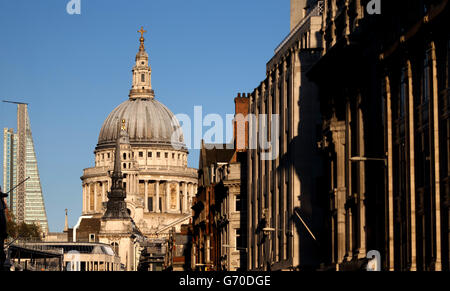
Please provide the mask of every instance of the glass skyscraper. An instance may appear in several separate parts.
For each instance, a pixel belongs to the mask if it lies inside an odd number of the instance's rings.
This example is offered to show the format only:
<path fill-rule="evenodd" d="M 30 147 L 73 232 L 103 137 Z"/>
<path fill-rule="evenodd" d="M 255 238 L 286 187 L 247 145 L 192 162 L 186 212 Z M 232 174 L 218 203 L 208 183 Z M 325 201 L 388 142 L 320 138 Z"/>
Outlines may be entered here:
<path fill-rule="evenodd" d="M 16 151 L 13 150 L 17 147 L 17 135 L 15 134 L 13 129 L 4 128 L 4 132 L 3 165 L 3 192 L 7 192 L 11 190 L 17 183 L 16 170 Z M 14 190 L 9 193 L 9 195 L 7 198 L 7 204 L 14 214 L 15 212 L 14 198 L 17 191 Z"/>
<path fill-rule="evenodd" d="M 43 196 L 32 135 L 30 122 L 28 114 L 27 104 L 18 104 L 17 125 L 17 133 L 14 133 L 13 129 L 4 128 L 4 141 L 3 178 L 4 192 L 8 191 L 25 179 L 29 178 L 26 182 L 11 192 L 7 202 L 10 209 L 14 215 L 17 222 L 34 223 L 40 226 L 44 233 L 48 233 L 48 224 Z"/>

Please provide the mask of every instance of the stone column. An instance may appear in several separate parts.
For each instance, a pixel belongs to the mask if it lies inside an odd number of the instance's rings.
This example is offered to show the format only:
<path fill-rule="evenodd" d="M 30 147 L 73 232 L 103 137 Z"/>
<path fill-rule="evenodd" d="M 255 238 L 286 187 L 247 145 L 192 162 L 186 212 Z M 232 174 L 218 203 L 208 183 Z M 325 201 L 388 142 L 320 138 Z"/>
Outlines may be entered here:
<path fill-rule="evenodd" d="M 365 196 L 366 191 L 365 182 L 365 163 L 360 161 L 359 166 L 359 179 L 358 183 L 359 189 L 358 188 L 359 194 L 358 208 L 359 216 L 359 249 L 358 258 L 362 259 L 366 258 L 367 254 L 366 245 L 366 219 Z M 359 156 L 366 157 L 365 146 L 364 125 L 363 112 L 360 106 L 358 106 L 357 114 L 358 138 L 358 148 Z M 358 98 L 358 102 L 361 106 L 361 94 L 359 94 Z"/>
<path fill-rule="evenodd" d="M 180 182 L 177 182 L 176 187 L 176 212 L 180 212 L 181 214 L 182 210 L 181 212 L 180 201 Z"/>
<path fill-rule="evenodd" d="M 183 199 L 183 211 L 181 212 L 186 213 L 188 212 L 188 194 L 189 196 L 188 190 L 188 186 L 186 182 L 184 183 L 183 196 L 184 194 Z"/>
<path fill-rule="evenodd" d="M 106 181 L 102 182 L 102 203 L 106 201 L 107 201 L 106 196 L 105 185 Z"/>
<path fill-rule="evenodd" d="M 82 186 L 83 203 L 82 208 L 83 215 L 86 211 L 86 201 L 87 203 L 86 194 L 86 186 L 84 183 Z"/>
<path fill-rule="evenodd" d="M 87 198 L 88 198 L 87 201 L 87 212 L 90 212 L 91 210 L 91 198 L 90 200 L 91 192 L 91 185 L 89 184 L 87 184 L 87 191 L 88 189 Z"/>
<path fill-rule="evenodd" d="M 393 195 L 394 191 L 393 180 L 393 147 L 392 124 L 392 114 L 391 95 L 390 80 L 388 75 L 385 78 L 386 93 L 386 97 L 387 127 L 387 144 L 388 160 L 387 171 L 388 187 L 388 207 L 388 250 L 389 254 L 387 262 L 389 271 L 394 271 L 394 214 Z"/>
<path fill-rule="evenodd" d="M 290 80 L 289 84 L 290 88 L 289 100 L 288 102 L 289 106 L 288 125 L 289 130 L 288 143 L 289 144 L 297 137 L 301 136 L 305 133 L 300 131 L 300 119 L 305 117 L 300 115 L 300 98 L 304 98 L 303 93 L 300 93 L 300 87 L 305 79 L 307 78 L 302 76 L 303 72 L 302 71 L 299 51 L 295 48 L 291 48 L 290 53 L 291 66 L 290 75 Z M 300 163 L 299 157 L 304 154 L 299 152 L 299 147 L 294 147 L 293 150 L 294 156 L 298 159 L 291 162 L 289 168 L 289 187 L 291 192 L 290 195 L 287 209 L 290 215 L 294 215 L 293 209 L 302 206 L 299 199 L 294 198 L 301 195 L 300 190 L 302 187 L 299 175 L 294 167 Z M 295 229 L 294 223 L 291 223 L 289 231 L 293 232 L 292 249 L 294 260 L 294 265 L 298 265 L 301 263 L 300 258 L 300 240 L 299 233 Z M 275 241 L 275 233 L 268 237 L 273 239 L 272 246 L 272 252 L 276 252 L 274 243 Z M 271 261 L 274 255 L 270 254 L 272 258 L 270 258 Z M 270 194 L 270 189 L 267 190 Z M 310 45 L 308 40 L 308 46 Z"/>
<path fill-rule="evenodd" d="M 414 105 L 413 84 L 412 69 L 410 59 L 407 62 L 408 86 L 408 122 L 409 144 L 409 164 L 410 186 L 410 227 L 411 231 L 410 235 L 411 243 L 411 266 L 410 271 L 417 271 L 416 258 L 416 207 L 415 198 L 416 194 L 415 187 L 415 150 L 414 113 Z"/>
<path fill-rule="evenodd" d="M 170 210 L 170 182 L 168 181 L 166 181 L 166 199 L 165 203 L 166 207 L 166 212 L 169 212 Z"/>
<path fill-rule="evenodd" d="M 435 271 L 442 271 L 441 246 L 441 228 L 440 221 L 441 223 L 440 202 L 440 162 L 439 139 L 439 110 L 438 87 L 437 68 L 436 49 L 434 41 L 431 44 L 432 74 L 433 88 L 432 96 L 433 128 L 433 146 L 434 158 L 434 171 L 435 211 L 435 230 L 436 250 L 436 254 Z"/>
<path fill-rule="evenodd" d="M 144 199 L 145 199 L 144 201 L 145 207 L 144 211 L 147 212 L 149 212 L 148 199 L 148 182 L 149 181 L 145 180 L 144 185 L 145 188 L 144 193 L 144 197 L 145 195 Z"/>
<path fill-rule="evenodd" d="M 97 212 L 98 197 L 97 192 L 97 182 L 94 182 L 93 187 L 94 185 L 94 212 Z"/>
<path fill-rule="evenodd" d="M 159 202 L 160 198 L 159 191 L 160 185 L 160 181 L 156 181 L 155 186 L 156 201 L 154 207 L 156 213 L 159 213 L 161 211 L 160 208 L 160 204 Z"/>
<path fill-rule="evenodd" d="M 354 199 L 353 195 L 352 182 L 352 161 L 350 160 L 352 153 L 352 142 L 351 144 L 353 134 L 351 126 L 352 122 L 351 102 L 349 96 L 346 99 L 346 110 L 345 133 L 345 156 L 346 166 L 344 176 L 345 174 L 346 195 L 346 199 Z M 345 238 L 345 243 L 346 249 L 345 258 L 348 262 L 352 260 L 354 247 L 353 242 L 353 227 L 358 227 L 353 225 L 353 214 L 354 209 L 349 208 L 346 209 Z"/>
<path fill-rule="evenodd" d="M 337 211 L 337 265 L 343 261 L 345 254 L 345 231 L 346 233 L 345 224 L 345 220 L 346 212 L 345 208 L 346 196 L 345 173 L 345 122 L 333 120 L 330 129 L 332 131 L 333 141 L 335 147 L 336 155 L 336 166 L 337 188 L 333 190 L 335 190 L 335 203 Z"/>

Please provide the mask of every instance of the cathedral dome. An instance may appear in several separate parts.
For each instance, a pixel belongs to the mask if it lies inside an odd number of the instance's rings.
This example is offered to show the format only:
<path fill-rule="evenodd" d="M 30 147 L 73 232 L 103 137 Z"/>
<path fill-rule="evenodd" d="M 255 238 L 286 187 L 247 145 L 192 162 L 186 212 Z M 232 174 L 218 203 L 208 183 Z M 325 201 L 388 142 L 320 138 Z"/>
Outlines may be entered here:
<path fill-rule="evenodd" d="M 118 123 L 124 121 L 129 137 L 129 141 L 132 147 L 161 147 L 166 148 L 171 147 L 177 150 L 182 150 L 186 151 L 183 135 L 178 121 L 170 110 L 161 103 L 154 99 L 154 91 L 151 84 L 151 69 L 147 52 L 145 51 L 143 33 L 147 32 L 142 27 L 140 31 L 141 34 L 139 51 L 136 56 L 136 62 L 133 68 L 132 85 L 129 96 L 129 100 L 125 101 L 112 111 L 105 121 L 101 129 L 96 150 L 111 148 L 115 147 L 118 131 L 117 133 Z"/>
<path fill-rule="evenodd" d="M 120 120 L 125 120 L 130 143 L 133 147 L 138 146 L 175 146 L 179 148 L 185 149 L 184 140 L 180 125 L 173 113 L 163 104 L 152 98 L 147 99 L 139 98 L 127 100 L 114 109 L 106 119 L 101 129 L 98 141 L 97 149 L 108 148 L 114 147 L 117 137 L 117 125 Z M 173 138 L 174 144 L 171 143 Z"/>

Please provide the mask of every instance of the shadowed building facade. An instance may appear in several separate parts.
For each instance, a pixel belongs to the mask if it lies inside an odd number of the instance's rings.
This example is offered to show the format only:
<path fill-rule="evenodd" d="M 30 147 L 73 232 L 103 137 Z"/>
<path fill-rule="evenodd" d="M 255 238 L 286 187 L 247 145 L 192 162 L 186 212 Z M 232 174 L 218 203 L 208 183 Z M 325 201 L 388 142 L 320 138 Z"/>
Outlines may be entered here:
<path fill-rule="evenodd" d="M 248 223 L 247 237 L 248 249 L 247 265 L 249 270 L 296 270 L 315 269 L 320 265 L 321 245 L 317 240 L 321 238 L 323 217 L 320 197 L 321 158 L 316 146 L 316 134 L 321 122 L 317 91 L 316 85 L 306 77 L 306 73 L 320 56 L 321 40 L 320 36 L 323 2 L 292 0 L 291 5 L 291 30 L 289 34 L 276 49 L 274 57 L 267 64 L 267 77 L 249 96 L 249 113 L 255 117 L 249 119 L 249 142 L 247 183 L 248 201 L 247 205 Z M 272 146 L 268 149 L 259 142 L 261 135 L 267 137 Z"/>
<path fill-rule="evenodd" d="M 350 1 L 328 0 L 324 2 L 323 22 L 321 32 L 323 49 L 320 59 L 308 74 L 318 85 L 320 94 L 320 104 L 323 121 L 321 140 L 318 147 L 322 148 L 326 173 L 326 191 L 322 194 L 328 197 L 327 241 L 328 249 L 326 265 L 339 270 L 354 270 L 362 267 L 369 250 L 378 250 L 381 255 L 381 268 L 385 270 L 449 270 L 449 149 L 448 93 L 449 31 L 448 1 L 382 1 L 381 15 L 372 15 L 367 12 L 368 1 L 356 0 Z"/>

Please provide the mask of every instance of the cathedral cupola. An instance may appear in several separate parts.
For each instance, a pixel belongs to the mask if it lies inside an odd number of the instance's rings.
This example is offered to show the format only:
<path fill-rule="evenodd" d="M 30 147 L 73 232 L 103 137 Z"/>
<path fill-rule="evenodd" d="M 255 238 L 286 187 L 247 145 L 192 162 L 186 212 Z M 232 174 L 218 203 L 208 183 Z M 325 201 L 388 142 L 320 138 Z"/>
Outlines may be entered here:
<path fill-rule="evenodd" d="M 139 50 L 136 56 L 136 61 L 135 65 L 132 70 L 133 76 L 132 84 L 132 88 L 129 95 L 130 99 L 154 99 L 154 91 L 151 84 L 151 68 L 149 62 L 149 58 L 147 53 L 145 50 L 144 42 L 145 40 L 143 36 L 146 31 L 142 28 L 137 32 L 141 33 Z"/>

